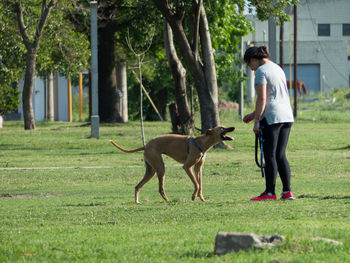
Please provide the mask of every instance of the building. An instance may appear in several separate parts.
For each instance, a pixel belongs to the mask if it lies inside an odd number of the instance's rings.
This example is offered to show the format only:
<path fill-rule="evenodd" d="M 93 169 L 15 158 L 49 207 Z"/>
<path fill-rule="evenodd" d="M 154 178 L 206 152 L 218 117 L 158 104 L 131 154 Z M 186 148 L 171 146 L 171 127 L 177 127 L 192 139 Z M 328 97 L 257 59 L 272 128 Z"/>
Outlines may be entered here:
<path fill-rule="evenodd" d="M 69 121 L 69 115 L 68 94 L 69 94 L 67 78 L 58 74 L 53 74 L 53 82 L 52 107 L 52 119 L 56 121 Z M 34 82 L 34 88 L 33 93 L 32 102 L 34 113 L 35 121 L 44 121 L 49 119 L 49 80 L 38 76 L 36 76 Z M 4 115 L 4 120 L 19 120 L 23 119 L 22 95 L 21 94 L 20 99 L 20 104 L 18 110 L 9 113 Z M 72 86 L 72 95 L 79 93 L 79 86 Z M 24 82 L 23 78 L 19 83 L 19 90 L 22 94 L 23 89 Z M 83 91 L 87 92 L 87 88 Z M 83 72 L 86 74 L 88 72 Z"/>
<path fill-rule="evenodd" d="M 334 89 L 341 89 L 350 86 L 350 0 L 300 0 L 297 7 L 298 23 L 298 34 L 297 32 L 298 48 L 297 61 L 298 79 L 305 82 L 308 92 L 319 93 L 317 92 L 327 93 Z M 251 15 L 246 18 L 251 21 L 255 31 L 244 38 L 245 43 L 253 43 L 257 46 L 264 45 L 268 45 L 268 21 L 259 21 L 256 16 Z M 293 20 L 284 24 L 284 70 L 288 79 L 291 71 L 292 75 L 294 70 L 290 70 L 290 65 L 293 69 Z M 280 35 L 280 26 L 276 27 L 276 38 L 277 42 L 276 63 L 280 61 L 279 43 Z M 293 9 L 287 9 L 287 12 L 293 13 Z"/>

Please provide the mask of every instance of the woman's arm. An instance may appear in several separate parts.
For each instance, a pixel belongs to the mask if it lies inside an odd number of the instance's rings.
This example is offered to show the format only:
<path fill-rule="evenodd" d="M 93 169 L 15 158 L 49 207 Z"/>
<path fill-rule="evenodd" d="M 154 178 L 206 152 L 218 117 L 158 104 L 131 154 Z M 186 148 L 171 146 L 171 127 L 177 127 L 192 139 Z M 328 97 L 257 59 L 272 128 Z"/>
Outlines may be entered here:
<path fill-rule="evenodd" d="M 257 84 L 256 87 L 257 98 L 256 103 L 254 114 L 254 121 L 255 121 L 253 130 L 256 134 L 258 132 L 260 128 L 259 125 L 259 121 L 265 109 L 266 103 L 266 91 L 267 87 L 266 84 Z"/>

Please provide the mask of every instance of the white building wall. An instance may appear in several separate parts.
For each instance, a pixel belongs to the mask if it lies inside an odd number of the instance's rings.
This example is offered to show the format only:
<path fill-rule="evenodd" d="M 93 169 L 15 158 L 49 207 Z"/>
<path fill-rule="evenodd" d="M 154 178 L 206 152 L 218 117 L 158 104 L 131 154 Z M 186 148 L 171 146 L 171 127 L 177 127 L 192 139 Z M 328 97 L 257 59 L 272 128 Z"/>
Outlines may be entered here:
<path fill-rule="evenodd" d="M 61 76 L 57 76 L 57 79 L 54 85 L 56 90 L 55 95 L 54 105 L 55 111 L 55 121 L 68 121 L 68 96 L 67 79 Z M 47 108 L 46 96 L 45 85 L 45 81 L 39 77 L 35 77 L 34 83 L 34 87 L 32 101 L 34 113 L 35 121 L 43 121 L 47 118 L 45 115 L 47 111 L 46 106 Z M 22 95 L 20 97 L 20 104 L 18 110 L 21 119 L 23 120 L 23 116 Z M 24 83 L 23 78 L 19 83 L 19 89 L 22 94 L 23 88 Z"/>

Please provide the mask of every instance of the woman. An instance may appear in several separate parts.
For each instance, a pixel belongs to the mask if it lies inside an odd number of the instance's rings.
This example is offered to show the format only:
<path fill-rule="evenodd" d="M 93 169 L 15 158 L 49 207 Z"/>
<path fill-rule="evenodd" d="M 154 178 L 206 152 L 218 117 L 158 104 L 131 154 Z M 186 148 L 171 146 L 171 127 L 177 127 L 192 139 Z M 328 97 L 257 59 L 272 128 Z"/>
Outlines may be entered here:
<path fill-rule="evenodd" d="M 263 140 L 263 146 L 265 162 L 265 177 L 266 187 L 264 192 L 260 195 L 251 199 L 253 201 L 276 200 L 275 189 L 277 173 L 279 173 L 283 186 L 283 190 L 281 200 L 295 200 L 290 188 L 290 168 L 285 153 L 291 127 L 294 120 L 286 82 L 286 77 L 283 70 L 269 59 L 270 53 L 265 45 L 260 47 L 251 47 L 246 50 L 244 57 L 245 62 L 251 70 L 256 71 L 255 76 L 255 85 L 257 98 L 254 112 L 246 115 L 243 120 L 246 124 L 254 120 L 254 126 L 253 130 L 255 134 L 261 129 Z"/>

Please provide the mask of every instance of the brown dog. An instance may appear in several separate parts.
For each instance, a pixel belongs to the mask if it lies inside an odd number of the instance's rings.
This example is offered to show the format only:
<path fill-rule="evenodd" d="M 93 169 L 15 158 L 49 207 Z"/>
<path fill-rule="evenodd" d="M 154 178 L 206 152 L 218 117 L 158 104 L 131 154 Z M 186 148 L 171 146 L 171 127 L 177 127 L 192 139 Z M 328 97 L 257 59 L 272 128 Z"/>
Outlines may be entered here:
<path fill-rule="evenodd" d="M 229 132 L 234 131 L 234 127 L 227 128 L 223 127 L 215 127 L 217 128 L 210 129 L 203 135 L 193 137 L 181 135 L 165 135 L 157 137 L 151 140 L 143 147 L 132 150 L 126 150 L 111 140 L 110 141 L 113 145 L 122 151 L 127 153 L 131 153 L 143 150 L 146 169 L 144 177 L 135 188 L 135 203 L 139 205 L 139 193 L 144 184 L 145 184 L 157 173 L 159 184 L 159 192 L 164 200 L 168 201 L 164 188 L 165 168 L 164 163 L 162 158 L 162 154 L 165 154 L 182 164 L 184 169 L 190 178 L 195 188 L 192 198 L 193 201 L 198 196 L 203 202 L 205 200 L 202 194 L 202 169 L 205 159 L 205 152 L 210 149 L 214 145 L 225 140 L 232 140 L 235 138 L 225 135 Z M 192 171 L 192 166 L 194 166 L 194 175 Z"/>
<path fill-rule="evenodd" d="M 307 91 L 306 86 L 304 82 L 300 80 L 297 80 L 297 90 L 299 94 L 300 98 L 301 97 L 305 95 L 307 95 Z M 290 82 L 287 78 L 286 82 L 287 80 L 287 87 L 289 91 L 290 88 Z M 294 83 L 294 80 L 292 80 L 292 86 L 295 91 Z"/>

